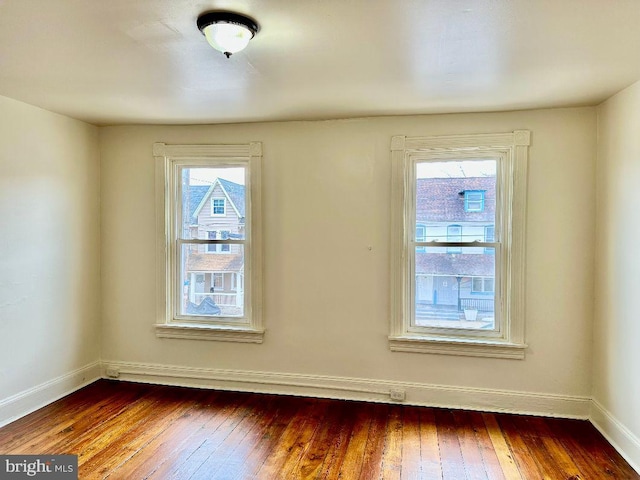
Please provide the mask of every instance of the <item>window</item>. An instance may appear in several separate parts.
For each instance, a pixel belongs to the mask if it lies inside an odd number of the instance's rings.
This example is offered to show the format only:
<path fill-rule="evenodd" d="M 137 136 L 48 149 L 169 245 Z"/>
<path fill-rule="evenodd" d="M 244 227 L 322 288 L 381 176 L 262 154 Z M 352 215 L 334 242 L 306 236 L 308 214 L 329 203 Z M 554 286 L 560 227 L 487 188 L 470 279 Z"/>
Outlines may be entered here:
<path fill-rule="evenodd" d="M 219 215 L 224 216 L 225 214 L 226 201 L 225 198 L 212 198 L 211 205 L 212 216 L 213 215 Z"/>
<path fill-rule="evenodd" d="M 214 244 L 208 244 L 206 247 L 207 252 L 212 253 L 214 253 L 218 251 L 218 245 Z M 209 231 L 208 234 L 207 238 L 210 240 L 216 240 L 217 238 L 217 231 Z"/>
<path fill-rule="evenodd" d="M 505 358 L 524 358 L 524 258 L 526 182 L 530 131 L 516 131 L 512 133 L 439 137 L 393 137 L 391 150 L 393 167 L 392 208 L 392 316 L 389 342 L 392 351 L 438 353 Z M 429 234 L 421 242 L 421 225 L 429 224 Z M 477 310 L 477 315 L 466 315 L 465 310 Z M 459 201 L 464 191 L 464 210 Z"/>
<path fill-rule="evenodd" d="M 213 287 L 215 292 L 216 291 L 224 290 L 224 273 L 215 272 L 213 273 L 212 284 L 212 289 Z"/>
<path fill-rule="evenodd" d="M 158 310 L 156 326 L 156 336 L 168 338 L 187 338 L 258 343 L 262 343 L 263 333 L 261 314 L 261 232 L 260 203 L 261 143 L 237 145 L 166 145 L 154 144 L 157 171 L 156 180 L 157 197 L 158 263 L 164 267 L 158 269 Z M 215 252 L 226 255 L 208 255 Z"/>
<path fill-rule="evenodd" d="M 222 243 L 224 244 L 220 244 L 220 251 L 223 252 L 230 252 L 231 245 L 227 243 Z M 230 231 L 224 230 L 220 232 L 221 234 L 221 240 L 227 240 L 230 238 L 229 235 Z"/>
<path fill-rule="evenodd" d="M 447 242 L 450 243 L 462 243 L 462 227 L 459 225 L 449 225 L 447 228 Z M 447 253 L 462 253 L 462 248 L 458 246 L 447 247 Z"/>
<path fill-rule="evenodd" d="M 426 226 L 422 224 L 417 224 L 416 227 L 416 242 L 425 242 L 427 237 L 426 230 Z M 424 247 L 418 247 L 419 251 L 423 252 L 426 251 Z"/>
<path fill-rule="evenodd" d="M 493 243 L 495 240 L 495 229 L 494 225 L 488 225 L 484 227 L 484 242 L 487 243 Z M 485 253 L 493 254 L 495 249 L 491 248 L 485 248 Z"/>
<path fill-rule="evenodd" d="M 223 253 L 227 253 L 231 251 L 231 245 L 227 243 L 223 243 L 221 244 L 208 244 L 206 248 L 208 253 L 216 253 L 220 252 Z M 221 231 L 207 231 L 207 239 L 212 240 L 217 240 L 215 239 L 224 240 L 228 240 L 230 237 L 230 232 L 226 230 Z M 238 238 L 242 238 L 241 236 Z"/>
<path fill-rule="evenodd" d="M 494 293 L 494 277 L 472 277 L 471 286 L 471 293 Z"/>
<path fill-rule="evenodd" d="M 485 191 L 468 190 L 464 192 L 464 208 L 466 212 L 480 212 L 484 211 Z"/>

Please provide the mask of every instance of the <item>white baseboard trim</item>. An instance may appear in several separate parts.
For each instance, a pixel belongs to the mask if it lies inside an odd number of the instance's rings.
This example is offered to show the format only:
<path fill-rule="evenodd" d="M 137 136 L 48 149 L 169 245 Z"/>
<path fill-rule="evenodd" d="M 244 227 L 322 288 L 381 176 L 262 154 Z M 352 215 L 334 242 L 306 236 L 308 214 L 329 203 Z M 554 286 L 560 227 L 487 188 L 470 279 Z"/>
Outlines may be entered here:
<path fill-rule="evenodd" d="M 636 436 L 596 400 L 592 398 L 592 405 L 590 419 L 591 422 L 607 440 L 636 471 L 640 474 L 640 439 Z"/>
<path fill-rule="evenodd" d="M 0 427 L 12 422 L 61 398 L 101 378 L 100 362 L 96 361 L 83 367 L 13 395 L 4 399 L 0 399 Z"/>
<path fill-rule="evenodd" d="M 402 390 L 407 394 L 404 404 L 473 410 L 585 419 L 589 418 L 591 399 L 586 397 L 474 388 L 344 377 L 217 369 L 195 368 L 168 365 L 103 361 L 103 378 L 109 378 L 105 373 L 108 368 L 118 372 L 120 380 L 157 384 L 261 393 L 279 394 L 388 403 L 393 403 L 390 398 L 390 390 Z"/>

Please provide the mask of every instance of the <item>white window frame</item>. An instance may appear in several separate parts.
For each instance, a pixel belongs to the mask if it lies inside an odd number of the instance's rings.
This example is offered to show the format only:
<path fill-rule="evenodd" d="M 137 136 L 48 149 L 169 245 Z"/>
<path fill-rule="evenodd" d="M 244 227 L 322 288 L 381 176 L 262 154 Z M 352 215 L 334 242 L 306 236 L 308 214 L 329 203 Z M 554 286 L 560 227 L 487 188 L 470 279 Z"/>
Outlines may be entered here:
<path fill-rule="evenodd" d="M 157 279 L 157 317 L 155 327 L 157 337 L 256 343 L 262 343 L 264 334 L 262 319 L 262 241 L 261 186 L 262 145 L 259 141 L 246 144 L 228 145 L 170 145 L 162 143 L 154 143 L 153 150 L 156 166 Z M 245 167 L 246 206 L 245 240 L 227 240 L 226 242 L 242 244 L 245 250 L 244 267 L 244 315 L 240 317 L 202 317 L 177 315 L 177 299 L 180 286 L 178 225 L 180 214 L 176 201 L 180 190 L 179 169 L 187 167 Z M 211 244 L 221 240 L 206 240 L 190 239 L 189 243 Z"/>
<path fill-rule="evenodd" d="M 392 220 L 391 256 L 392 260 L 391 323 L 389 343 L 391 351 L 446 354 L 502 358 L 523 359 L 525 353 L 525 268 L 526 186 L 530 130 L 518 130 L 510 133 L 421 137 L 393 136 L 391 144 L 392 172 Z M 489 332 L 479 330 L 412 326 L 415 306 L 414 278 L 415 274 L 415 164 L 420 161 L 443 159 L 486 158 L 498 158 L 496 212 L 496 235 L 502 236 L 490 245 L 483 243 L 479 245 L 496 249 L 496 276 L 495 283 L 497 330 Z"/>

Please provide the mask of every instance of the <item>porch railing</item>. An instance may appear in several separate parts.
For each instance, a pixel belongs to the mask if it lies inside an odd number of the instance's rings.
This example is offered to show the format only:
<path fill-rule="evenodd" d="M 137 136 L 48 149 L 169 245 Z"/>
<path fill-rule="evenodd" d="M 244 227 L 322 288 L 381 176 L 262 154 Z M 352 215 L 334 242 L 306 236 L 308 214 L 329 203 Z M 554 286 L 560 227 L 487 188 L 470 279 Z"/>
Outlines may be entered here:
<path fill-rule="evenodd" d="M 236 306 L 242 304 L 242 294 L 234 293 L 194 293 L 195 301 L 193 303 L 200 304 L 205 297 L 209 297 L 218 305 L 229 305 Z"/>
<path fill-rule="evenodd" d="M 477 310 L 481 312 L 490 312 L 494 311 L 494 299 L 490 298 L 460 298 L 461 305 L 461 309 L 470 309 Z"/>

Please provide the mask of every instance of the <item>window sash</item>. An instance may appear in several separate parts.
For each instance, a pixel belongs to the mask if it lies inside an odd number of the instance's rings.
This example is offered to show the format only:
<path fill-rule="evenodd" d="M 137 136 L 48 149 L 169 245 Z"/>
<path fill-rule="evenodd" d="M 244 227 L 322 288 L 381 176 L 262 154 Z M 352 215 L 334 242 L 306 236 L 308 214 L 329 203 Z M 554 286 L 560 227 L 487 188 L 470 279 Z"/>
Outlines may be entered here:
<path fill-rule="evenodd" d="M 502 183 L 505 177 L 505 152 L 497 150 L 490 150 L 481 152 L 456 151 L 446 152 L 415 152 L 406 159 L 405 201 L 409 200 L 404 208 L 409 230 L 404 239 L 404 250 L 406 281 L 410 295 L 405 300 L 406 317 L 403 322 L 406 333 L 430 336 L 453 336 L 457 338 L 505 338 L 505 329 L 501 309 L 503 292 L 494 288 L 494 329 L 490 330 L 426 326 L 416 325 L 416 272 L 416 247 L 445 247 L 447 254 L 464 254 L 464 248 L 472 248 L 495 249 L 495 266 L 494 271 L 495 285 L 502 285 L 503 266 L 501 261 L 503 244 L 498 237 L 493 242 L 473 241 L 440 241 L 416 242 L 416 229 L 418 222 L 416 217 L 417 167 L 418 163 L 431 162 L 478 160 L 496 160 L 496 199 L 494 225 L 496 235 L 503 226 L 502 197 Z M 454 223 L 446 225 L 447 239 L 453 236 L 462 238 L 464 226 Z M 452 233 L 452 229 L 458 229 L 459 233 Z M 487 254 L 485 249 L 482 254 Z"/>
<path fill-rule="evenodd" d="M 182 245 L 206 245 L 207 253 L 220 253 L 223 245 L 244 245 L 244 270 L 250 273 L 251 265 L 251 185 L 250 181 L 251 175 L 250 166 L 247 162 L 228 159 L 176 159 L 171 162 L 172 166 L 172 175 L 169 179 L 170 204 L 172 212 L 169 229 L 173 234 L 170 239 L 170 249 L 172 253 L 171 277 L 170 281 L 173 285 L 172 291 L 171 314 L 169 323 L 173 322 L 216 325 L 251 325 L 251 295 L 250 290 L 252 286 L 249 282 L 245 282 L 243 298 L 243 316 L 201 316 L 181 313 L 181 304 L 184 286 L 181 278 Z M 195 239 L 183 238 L 187 233 L 182 230 L 184 210 L 182 203 L 182 190 L 181 181 L 184 169 L 195 168 L 208 168 L 243 167 L 245 172 L 245 239 L 217 239 L 222 236 L 221 230 L 216 230 L 216 239 Z M 211 199 L 211 216 L 220 216 L 213 213 L 214 198 Z"/>

